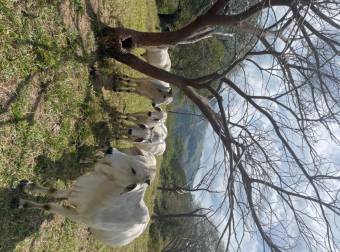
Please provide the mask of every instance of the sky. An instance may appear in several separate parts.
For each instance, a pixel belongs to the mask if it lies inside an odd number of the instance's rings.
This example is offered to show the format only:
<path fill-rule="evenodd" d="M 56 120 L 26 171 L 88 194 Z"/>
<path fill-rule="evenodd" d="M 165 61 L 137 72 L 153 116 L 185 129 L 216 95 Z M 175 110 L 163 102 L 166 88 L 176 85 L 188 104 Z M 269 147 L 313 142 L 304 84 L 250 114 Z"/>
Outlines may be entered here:
<path fill-rule="evenodd" d="M 223 151 L 219 146 L 218 138 L 214 133 L 210 125 L 206 131 L 204 142 L 204 147 L 201 159 L 201 168 L 197 173 L 193 181 L 193 185 L 197 184 L 211 167 L 223 161 L 225 157 Z M 247 91 L 260 95 L 275 93 L 279 91 L 281 85 L 278 85 L 279 79 L 269 75 L 262 76 L 259 71 L 250 64 L 245 64 L 246 79 L 252 88 Z M 335 169 L 340 168 L 340 146 L 331 141 L 327 131 L 320 126 L 316 130 L 319 141 L 313 145 L 318 151 L 318 153 L 326 157 L 332 164 Z M 217 209 L 223 199 L 223 195 L 200 192 L 201 193 L 194 193 L 194 199 L 204 207 Z M 247 233 L 243 239 L 241 251 L 245 251 L 254 252 L 263 251 L 263 243 L 258 233 L 251 234 Z M 231 120 L 235 121 L 242 118 L 244 110 L 238 106 L 243 103 L 236 98 L 227 105 L 233 107 L 232 111 L 235 111 Z M 226 183 L 224 174 L 221 169 L 216 175 L 213 185 L 211 189 L 217 190 L 222 189 Z M 255 115 L 254 123 L 265 131 L 271 129 L 271 124 L 267 119 L 260 115 Z M 296 206 L 301 208 L 304 212 L 312 215 L 317 213 L 311 205 L 307 205 L 302 201 L 296 201 Z M 253 58 L 262 66 L 269 66 L 273 63 L 271 57 L 257 57 Z M 226 212 L 227 204 L 215 215 L 213 219 L 216 224 L 223 220 Z M 274 208 L 279 218 L 290 218 L 293 216 L 286 216 L 280 205 L 274 203 L 270 206 Z M 243 83 L 244 79 L 244 72 L 239 71 L 228 77 L 232 79 L 237 83 Z M 301 238 L 296 240 L 294 251 L 309 251 Z M 316 223 L 306 219 L 309 225 L 315 232 L 321 231 L 321 226 Z M 295 225 L 287 224 L 288 229 L 292 235 L 297 235 L 298 231 Z M 281 8 L 275 8 L 275 14 L 278 20 L 282 16 L 285 10 Z M 340 138 L 340 127 L 336 124 L 331 125 L 336 136 Z M 275 138 L 278 139 L 273 135 L 268 135 L 273 141 L 273 149 L 279 151 L 280 146 L 276 146 Z M 300 156 L 306 156 L 306 161 L 308 161 L 308 156 L 297 145 L 296 149 Z M 270 199 L 270 202 L 276 202 L 277 195 L 268 193 L 267 197 Z M 268 26 L 273 22 L 273 18 L 262 18 L 260 22 L 266 22 Z M 291 169 L 286 164 L 282 162 L 280 168 L 281 171 L 288 171 Z M 273 110 L 288 114 L 281 107 L 270 106 Z M 303 183 L 296 188 L 299 189 L 312 190 Z M 292 138 L 298 143 L 300 139 L 295 135 L 287 133 Z M 282 48 L 282 42 L 278 41 L 275 45 L 277 49 Z M 340 220 L 337 216 L 331 225 L 339 224 Z M 340 189 L 340 183 L 336 183 L 330 186 Z M 269 106 L 267 102 L 263 102 L 262 106 Z M 225 101 L 227 101 L 227 91 L 224 95 Z M 280 230 L 279 227 L 271 226 L 274 229 Z M 340 63 L 339 57 L 334 60 Z M 268 88 L 264 91 L 264 84 Z M 241 226 L 235 229 L 240 231 Z M 222 224 L 219 231 L 222 231 Z M 234 134 L 239 133 L 234 130 Z M 270 17 L 274 17 L 271 13 Z M 327 195 L 322 196 L 327 197 Z"/>

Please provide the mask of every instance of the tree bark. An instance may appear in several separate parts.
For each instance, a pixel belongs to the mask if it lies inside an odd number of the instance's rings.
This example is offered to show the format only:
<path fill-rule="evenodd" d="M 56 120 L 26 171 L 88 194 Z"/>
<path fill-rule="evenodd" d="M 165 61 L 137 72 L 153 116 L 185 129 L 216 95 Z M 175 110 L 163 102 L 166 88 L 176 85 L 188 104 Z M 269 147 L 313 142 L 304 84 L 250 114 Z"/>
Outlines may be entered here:
<path fill-rule="evenodd" d="M 104 36 L 101 40 L 102 48 L 107 51 L 116 50 L 125 53 L 136 47 L 152 47 L 163 46 L 165 47 L 174 46 L 181 42 L 186 40 L 201 30 L 208 27 L 220 25 L 227 26 L 236 26 L 241 22 L 249 18 L 263 9 L 272 6 L 290 6 L 295 0 L 265 0 L 253 5 L 243 12 L 233 15 L 221 15 L 217 14 L 226 6 L 227 1 L 223 0 L 218 0 L 207 13 L 198 17 L 191 23 L 176 31 L 158 33 L 160 32 L 141 32 L 121 27 L 115 28 L 108 27 L 105 29 Z"/>

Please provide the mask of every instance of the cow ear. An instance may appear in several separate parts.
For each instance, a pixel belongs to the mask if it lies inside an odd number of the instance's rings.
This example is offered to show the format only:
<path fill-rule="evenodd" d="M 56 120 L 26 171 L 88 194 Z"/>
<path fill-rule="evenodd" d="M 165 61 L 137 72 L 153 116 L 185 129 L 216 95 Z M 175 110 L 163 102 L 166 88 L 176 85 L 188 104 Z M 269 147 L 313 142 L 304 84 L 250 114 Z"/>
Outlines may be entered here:
<path fill-rule="evenodd" d="M 120 193 L 120 195 L 127 193 L 131 191 L 137 187 L 137 184 L 132 184 L 124 188 L 123 192 Z"/>

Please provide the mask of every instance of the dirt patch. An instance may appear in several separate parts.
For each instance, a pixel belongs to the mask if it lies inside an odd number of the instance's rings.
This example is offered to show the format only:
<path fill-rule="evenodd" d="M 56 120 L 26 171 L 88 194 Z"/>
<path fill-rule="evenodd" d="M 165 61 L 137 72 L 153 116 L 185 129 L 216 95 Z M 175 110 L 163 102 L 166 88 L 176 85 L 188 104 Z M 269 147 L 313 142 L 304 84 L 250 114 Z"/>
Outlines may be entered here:
<path fill-rule="evenodd" d="M 89 10 L 89 6 L 93 12 L 97 14 L 99 7 L 99 0 L 83 0 L 80 6 L 75 6 L 69 1 L 65 1 L 61 3 L 59 7 L 61 16 L 66 27 L 72 30 L 76 30 L 79 32 L 82 44 L 83 53 L 89 54 L 95 50 L 95 42 L 94 35 L 91 28 L 91 19 L 88 15 Z"/>

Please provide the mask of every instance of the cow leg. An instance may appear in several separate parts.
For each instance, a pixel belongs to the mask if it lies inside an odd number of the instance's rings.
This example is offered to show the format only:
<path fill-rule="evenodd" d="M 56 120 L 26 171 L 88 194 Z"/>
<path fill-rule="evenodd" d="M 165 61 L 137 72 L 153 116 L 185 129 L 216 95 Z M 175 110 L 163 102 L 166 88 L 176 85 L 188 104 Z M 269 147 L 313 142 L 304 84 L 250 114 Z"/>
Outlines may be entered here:
<path fill-rule="evenodd" d="M 67 190 L 63 190 L 57 189 L 52 187 L 48 188 L 37 185 L 36 183 L 25 180 L 21 180 L 23 181 L 20 181 L 19 188 L 23 191 L 27 191 L 35 193 L 37 193 L 50 196 L 54 198 L 61 199 L 67 199 L 69 196 L 70 192 Z"/>
<path fill-rule="evenodd" d="M 146 83 L 150 82 L 150 78 L 136 78 L 125 76 L 121 77 L 120 77 L 117 79 L 125 84 L 126 85 L 135 86 L 137 86 L 131 83 L 133 83 L 137 84 Z"/>
<path fill-rule="evenodd" d="M 120 119 L 126 120 L 128 118 L 129 114 L 127 113 L 121 112 L 117 112 L 119 120 Z"/>
<path fill-rule="evenodd" d="M 112 89 L 114 90 L 112 91 L 120 92 L 125 90 L 123 90 L 121 89 L 128 88 L 135 88 L 136 86 L 136 84 L 133 84 L 130 80 L 129 78 L 118 78 L 114 83 Z M 128 92 L 130 91 L 125 91 Z"/>
<path fill-rule="evenodd" d="M 116 132 L 116 139 L 119 140 L 117 139 L 121 139 L 123 140 L 128 138 L 128 130 L 126 129 L 117 129 Z"/>
<path fill-rule="evenodd" d="M 128 125 L 125 121 L 120 121 L 117 125 L 117 129 L 116 127 L 115 132 L 119 133 L 117 134 L 122 134 L 122 135 L 126 134 L 127 131 L 129 126 Z"/>
<path fill-rule="evenodd" d="M 14 208 L 26 208 L 24 209 L 33 208 L 40 209 L 53 213 L 57 214 L 62 215 L 71 219 L 76 220 L 80 217 L 77 216 L 79 216 L 75 208 L 70 207 L 55 203 L 39 203 L 19 198 L 13 198 L 11 202 L 11 207 Z"/>
<path fill-rule="evenodd" d="M 117 92 L 130 92 L 128 93 L 132 92 L 135 92 L 135 89 L 131 87 L 122 87 L 118 88 L 115 88 L 114 91 Z"/>
<path fill-rule="evenodd" d="M 132 78 L 132 77 L 126 82 L 131 83 L 136 83 L 137 85 L 140 84 L 148 82 L 150 82 L 150 78 Z"/>
<path fill-rule="evenodd" d="M 128 113 L 120 113 L 119 116 L 120 119 L 127 120 L 131 120 L 135 121 L 137 120 L 136 117 L 135 118 L 132 114 Z"/>

